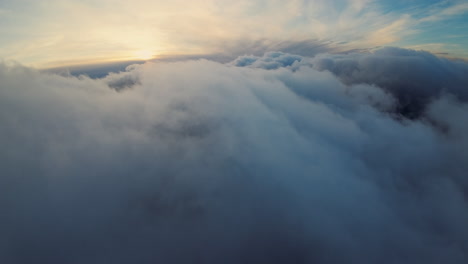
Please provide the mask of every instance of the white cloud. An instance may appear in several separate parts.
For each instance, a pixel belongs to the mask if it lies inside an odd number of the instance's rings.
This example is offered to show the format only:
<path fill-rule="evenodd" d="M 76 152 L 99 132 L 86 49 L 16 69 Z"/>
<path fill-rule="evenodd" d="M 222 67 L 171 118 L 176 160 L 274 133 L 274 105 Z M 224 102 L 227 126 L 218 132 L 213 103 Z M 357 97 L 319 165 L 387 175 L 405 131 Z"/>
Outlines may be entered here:
<path fill-rule="evenodd" d="M 244 57 L 229 65 L 202 60 L 171 63 L 150 63 L 130 67 L 126 72 L 99 79 L 44 74 L 21 66 L 0 65 L 0 212 L 0 263 L 28 263 L 39 260 L 49 263 L 116 263 L 185 263 L 196 261 L 207 263 L 283 263 L 296 261 L 326 263 L 360 262 L 464 263 L 468 238 L 467 181 L 466 126 L 467 106 L 458 82 L 466 86 L 466 78 L 459 79 L 467 65 L 436 58 L 427 53 L 385 48 L 373 54 L 323 55 L 313 59 L 280 53 L 269 53 L 262 57 L 250 57 L 250 67 L 235 67 Z M 412 77 L 402 83 L 412 85 L 403 89 L 419 89 L 418 82 L 444 74 L 453 76 L 443 82 L 446 93 L 457 99 L 437 93 L 443 88 L 431 87 L 427 92 L 434 96 L 424 112 L 413 120 L 395 114 L 394 106 L 402 101 L 390 84 L 401 84 L 400 76 Z M 446 72 L 440 75 L 433 74 L 441 69 Z M 126 87 L 117 91 L 109 87 Z"/>

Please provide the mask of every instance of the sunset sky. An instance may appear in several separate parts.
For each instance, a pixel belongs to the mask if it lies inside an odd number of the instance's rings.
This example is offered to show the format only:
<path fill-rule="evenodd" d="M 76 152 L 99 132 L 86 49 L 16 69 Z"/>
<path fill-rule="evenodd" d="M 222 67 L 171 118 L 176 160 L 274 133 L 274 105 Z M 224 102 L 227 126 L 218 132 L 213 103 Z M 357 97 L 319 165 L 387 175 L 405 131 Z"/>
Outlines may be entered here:
<path fill-rule="evenodd" d="M 198 0 L 194 1 L 176 0 L 171 1 L 153 0 L 47 0 L 43 1 L 29 0 L 0 0 L 0 59 L 17 61 L 26 65 L 44 68 L 64 65 L 111 61 L 146 60 L 163 56 L 242 53 L 250 54 L 247 43 L 262 43 L 266 45 L 274 45 L 285 42 L 315 41 L 324 44 L 329 51 L 338 52 L 356 49 L 370 49 L 380 46 L 394 46 L 428 51 L 449 57 L 468 58 L 468 2 L 461 0 L 438 1 L 434 0 L 271 0 Z"/>

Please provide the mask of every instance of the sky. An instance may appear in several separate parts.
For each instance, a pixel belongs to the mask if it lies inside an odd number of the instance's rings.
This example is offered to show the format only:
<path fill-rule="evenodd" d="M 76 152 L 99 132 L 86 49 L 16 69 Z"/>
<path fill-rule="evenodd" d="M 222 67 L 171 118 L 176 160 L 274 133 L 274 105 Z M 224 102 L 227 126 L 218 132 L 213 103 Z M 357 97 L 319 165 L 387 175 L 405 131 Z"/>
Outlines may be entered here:
<path fill-rule="evenodd" d="M 131 60 L 145 60 L 169 56 L 223 54 L 245 55 L 253 51 L 243 48 L 259 41 L 270 47 L 286 41 L 290 43 L 308 41 L 319 42 L 332 52 L 340 52 L 358 49 L 370 49 L 381 46 L 393 46 L 431 51 L 447 57 L 468 58 L 468 6 L 468 2 L 461 0 L 436 1 L 432 0 L 298 0 L 288 1 L 242 0 L 238 1 L 220 0 L 175 1 L 149 0 L 126 1 L 122 0 L 47 0 L 43 1 L 25 0 L 0 0 L 0 59 L 14 60 L 27 65 L 43 68 L 73 64 Z"/>

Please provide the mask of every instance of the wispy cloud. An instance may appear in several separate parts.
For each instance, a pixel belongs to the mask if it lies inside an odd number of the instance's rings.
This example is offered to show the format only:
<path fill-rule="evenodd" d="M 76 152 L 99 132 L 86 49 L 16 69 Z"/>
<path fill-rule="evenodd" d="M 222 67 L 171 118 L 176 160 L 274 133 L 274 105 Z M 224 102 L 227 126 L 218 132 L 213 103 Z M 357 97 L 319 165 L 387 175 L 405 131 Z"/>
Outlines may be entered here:
<path fill-rule="evenodd" d="M 417 36 L 423 31 L 418 26 L 422 24 L 441 23 L 446 19 L 465 13 L 468 9 L 468 4 L 461 2 L 443 2 L 443 4 L 418 5 L 418 8 L 390 9 L 383 7 L 384 1 L 364 0 L 346 1 L 342 0 L 332 1 L 317 0 L 313 1 L 248 0 L 232 1 L 222 0 L 188 1 L 160 1 L 137 0 L 131 2 L 122 0 L 106 1 L 50 1 L 46 3 L 21 0 L 9 2 L 10 8 L 14 10 L 8 21 L 0 26 L 2 31 L 8 33 L 3 38 L 4 42 L 0 56 L 38 65 L 55 60 L 70 60 L 121 59 L 138 59 L 139 54 L 171 55 L 178 54 L 200 54 L 215 53 L 226 49 L 225 44 L 230 42 L 255 41 L 268 40 L 269 42 L 304 41 L 309 40 L 338 43 L 346 43 L 344 49 L 370 48 L 379 45 L 391 45 L 407 38 Z M 13 30 L 22 34 L 12 34 Z M 19 8 L 28 5 L 27 9 Z"/>
<path fill-rule="evenodd" d="M 458 3 L 447 7 L 443 7 L 437 6 L 429 11 L 427 16 L 419 20 L 419 22 L 423 23 L 424 22 L 434 22 L 439 21 L 450 18 L 454 16 L 455 16 L 468 13 L 468 3 Z"/>

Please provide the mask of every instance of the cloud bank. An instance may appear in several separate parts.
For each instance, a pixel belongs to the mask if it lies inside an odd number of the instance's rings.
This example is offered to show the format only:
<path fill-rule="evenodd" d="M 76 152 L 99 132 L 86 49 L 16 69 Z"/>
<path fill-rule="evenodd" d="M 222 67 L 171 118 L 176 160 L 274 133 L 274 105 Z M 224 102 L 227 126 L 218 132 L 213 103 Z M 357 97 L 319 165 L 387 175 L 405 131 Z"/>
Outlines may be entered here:
<path fill-rule="evenodd" d="M 131 66 L 124 72 L 97 79 L 49 74 L 16 65 L 0 65 L 0 212 L 0 263 L 250 263 L 466 263 L 468 256 L 468 178 L 468 121 L 466 64 L 440 59 L 427 53 L 396 49 L 384 49 L 371 54 L 321 55 L 311 58 L 281 53 L 267 53 L 262 57 L 246 56 L 226 64 L 206 60 L 150 63 Z M 421 97 L 425 104 L 417 106 L 417 114 L 405 114 L 400 105 L 418 104 Z"/>

